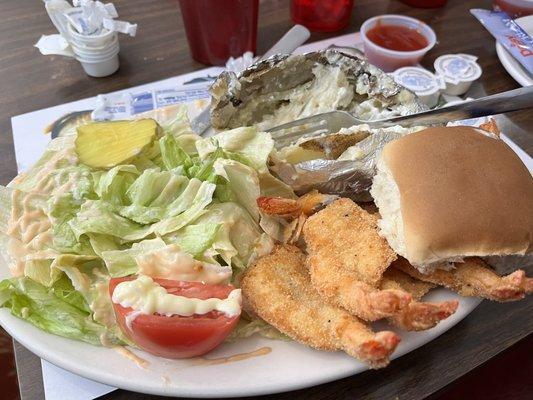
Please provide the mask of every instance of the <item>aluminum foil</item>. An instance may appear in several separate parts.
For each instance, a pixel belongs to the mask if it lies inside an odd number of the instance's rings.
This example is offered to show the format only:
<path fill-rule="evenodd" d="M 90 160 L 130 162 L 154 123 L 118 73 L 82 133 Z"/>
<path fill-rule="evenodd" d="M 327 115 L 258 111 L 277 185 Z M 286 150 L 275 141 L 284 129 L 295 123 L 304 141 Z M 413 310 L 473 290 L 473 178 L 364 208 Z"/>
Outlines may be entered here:
<path fill-rule="evenodd" d="M 384 146 L 389 142 L 408 134 L 412 130 L 399 132 L 390 129 L 384 130 L 373 130 L 372 134 L 350 148 L 355 157 L 350 160 L 333 160 L 319 159 L 307 161 L 296 164 L 292 164 L 282 161 L 277 161 L 269 168 L 274 172 L 286 183 L 292 187 L 299 194 L 303 194 L 314 188 L 323 193 L 336 194 L 343 197 L 349 197 L 358 202 L 372 201 L 369 191 L 376 168 L 376 160 Z M 414 127 L 413 131 L 418 129 Z"/>
<path fill-rule="evenodd" d="M 226 129 L 244 125 L 257 125 L 265 129 L 265 118 L 276 113 L 277 108 L 296 100 L 292 97 L 295 90 L 303 88 L 305 95 L 315 96 L 321 100 L 321 94 L 310 91 L 310 84 L 324 76 L 315 74 L 317 69 L 329 71 L 333 74 L 342 72 L 348 82 L 338 89 L 354 93 L 350 103 L 338 108 L 352 113 L 362 119 L 372 119 L 416 113 L 427 109 L 412 92 L 397 84 L 392 78 L 376 67 L 368 63 L 364 58 L 330 49 L 301 55 L 276 55 L 252 65 L 239 75 L 229 72 L 223 72 L 211 87 L 212 101 L 211 115 L 213 126 L 217 129 Z M 396 132 L 389 130 L 372 129 L 372 134 L 355 145 L 355 156 L 350 160 L 317 159 L 293 165 L 282 160 L 275 161 L 271 168 L 284 182 L 288 184 L 298 193 L 304 193 L 312 189 L 353 198 L 358 201 L 370 201 L 369 189 L 375 172 L 375 163 L 376 157 L 386 143 L 404 135 L 404 128 Z M 280 112 L 279 116 L 297 119 L 308 115 L 286 115 Z M 326 112 L 336 108 L 332 105 Z"/>
<path fill-rule="evenodd" d="M 388 75 L 362 58 L 330 49 L 301 55 L 276 55 L 256 63 L 246 69 L 239 75 L 226 71 L 221 74 L 211 87 L 212 102 L 211 115 L 213 127 L 219 130 L 251 125 L 260 124 L 266 116 L 274 114 L 279 107 L 291 101 L 294 90 L 301 89 L 308 92 L 310 84 L 317 79 L 316 71 L 318 67 L 334 74 L 341 71 L 348 82 L 340 89 L 353 93 L 353 100 L 348 104 L 336 107 L 332 104 L 330 108 L 325 104 L 327 112 L 336 109 L 346 110 L 365 120 L 365 115 L 359 115 L 357 111 L 360 104 L 369 99 L 373 99 L 380 104 L 383 110 L 391 116 L 415 113 L 425 109 L 416 96 L 410 91 L 399 85 Z M 308 93 L 316 96 L 319 100 L 322 93 Z M 298 119 L 309 115 L 290 116 Z"/>

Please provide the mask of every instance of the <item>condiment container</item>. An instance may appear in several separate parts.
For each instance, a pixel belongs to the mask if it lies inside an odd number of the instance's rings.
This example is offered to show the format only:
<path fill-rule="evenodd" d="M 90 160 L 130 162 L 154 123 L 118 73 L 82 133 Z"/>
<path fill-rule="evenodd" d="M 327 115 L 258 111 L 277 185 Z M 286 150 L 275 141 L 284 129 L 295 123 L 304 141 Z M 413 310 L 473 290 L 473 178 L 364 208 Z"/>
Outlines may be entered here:
<path fill-rule="evenodd" d="M 399 15 L 390 14 L 373 17 L 365 21 L 361 27 L 360 32 L 363 41 L 365 54 L 371 64 L 373 64 L 385 71 L 390 72 L 405 66 L 416 65 L 422 58 L 436 43 L 436 37 L 435 33 L 428 25 L 421 21 L 410 17 Z M 368 32 L 381 25 L 383 27 L 392 26 L 398 26 L 408 28 L 423 36 L 427 42 L 427 45 L 419 49 L 410 51 L 402 51 L 389 49 L 373 42 L 368 36 Z"/>
<path fill-rule="evenodd" d="M 79 33 L 69 24 L 68 29 L 71 39 L 71 47 L 76 59 L 81 63 L 83 69 L 89 76 L 98 77 L 102 77 L 110 75 L 117 71 L 119 67 L 119 61 L 118 54 L 120 50 L 117 32 L 109 31 L 104 29 L 99 33 L 95 35 L 83 35 Z"/>
<path fill-rule="evenodd" d="M 118 49 L 117 51 L 106 56 L 98 57 L 86 57 L 76 56 L 76 59 L 81 63 L 82 67 L 86 73 L 90 76 L 95 77 L 104 77 L 112 74 L 118 70 L 119 66 Z"/>
<path fill-rule="evenodd" d="M 431 108 L 435 107 L 438 103 L 440 92 L 445 88 L 445 84 L 442 78 L 421 67 L 409 67 L 403 67 L 394 71 L 393 76 L 394 80 L 399 84 L 414 92 L 422 102 Z"/>
<path fill-rule="evenodd" d="M 476 62 L 477 57 L 466 54 L 449 54 L 440 56 L 435 60 L 434 65 L 436 73 L 442 77 L 446 86 L 443 92 L 447 94 L 459 96 L 467 92 L 473 82 L 481 76 L 482 71 L 480 65 Z"/>

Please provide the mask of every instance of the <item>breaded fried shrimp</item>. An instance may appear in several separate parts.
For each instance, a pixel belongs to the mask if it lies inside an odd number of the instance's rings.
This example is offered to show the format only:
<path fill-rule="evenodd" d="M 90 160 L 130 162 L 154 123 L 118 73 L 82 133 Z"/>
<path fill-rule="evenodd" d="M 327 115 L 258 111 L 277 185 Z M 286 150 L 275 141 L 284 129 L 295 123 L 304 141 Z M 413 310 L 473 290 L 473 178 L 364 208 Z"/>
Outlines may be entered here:
<path fill-rule="evenodd" d="M 388 318 L 392 324 L 404 330 L 413 331 L 425 330 L 434 327 L 437 323 L 453 314 L 457 309 L 459 304 L 457 300 L 438 302 L 424 302 L 418 301 L 436 285 L 415 279 L 397 269 L 389 268 L 384 275 L 379 288 L 391 290 L 393 289 L 406 291 L 413 297 L 414 301 L 410 302 L 407 306 Z"/>
<path fill-rule="evenodd" d="M 326 265 L 351 272 L 356 279 L 372 286 L 377 286 L 385 270 L 398 257 L 388 245 L 385 239 L 379 236 L 377 228 L 377 218 L 371 215 L 349 199 L 342 198 L 329 205 L 324 209 L 308 218 L 303 230 L 308 252 L 317 264 Z"/>
<path fill-rule="evenodd" d="M 267 322 L 297 341 L 317 349 L 330 351 L 341 350 L 375 368 L 381 368 L 388 364 L 390 355 L 396 347 L 400 339 L 395 333 L 387 331 L 375 333 L 361 321 L 340 308 L 326 303 L 311 285 L 305 265 L 305 256 L 296 246 L 276 246 L 272 254 L 263 257 L 247 270 L 242 282 L 243 295 L 254 312 Z"/>
<path fill-rule="evenodd" d="M 316 290 L 327 299 L 331 303 L 341 307 L 360 318 L 367 321 L 375 321 L 384 318 L 393 316 L 408 305 L 412 299 L 412 295 L 401 289 L 391 289 L 381 290 L 366 283 L 359 281 L 353 272 L 347 270 L 338 265 L 325 263 L 318 257 L 314 255 L 310 255 L 307 260 L 307 264 L 312 283 Z"/>
<path fill-rule="evenodd" d="M 464 296 L 474 296 L 501 302 L 518 300 L 523 298 L 527 293 L 531 292 L 531 278 L 526 278 L 524 270 L 518 270 L 506 276 L 501 277 L 492 270 L 484 261 L 477 257 L 466 258 L 463 263 L 455 263 L 455 268 L 449 270 L 437 269 L 433 272 L 428 274 L 423 274 L 411 265 L 407 260 L 400 258 L 393 263 L 393 267 L 397 268 L 415 278 L 423 281 L 430 282 L 437 285 L 444 286 Z"/>

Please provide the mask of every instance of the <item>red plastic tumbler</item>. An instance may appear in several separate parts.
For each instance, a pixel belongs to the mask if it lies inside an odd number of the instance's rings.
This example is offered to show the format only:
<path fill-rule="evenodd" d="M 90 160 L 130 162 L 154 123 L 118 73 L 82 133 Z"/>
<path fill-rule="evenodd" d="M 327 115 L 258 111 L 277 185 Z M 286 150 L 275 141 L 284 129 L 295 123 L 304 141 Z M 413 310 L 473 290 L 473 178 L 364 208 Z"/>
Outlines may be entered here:
<path fill-rule="evenodd" d="M 340 30 L 349 24 L 352 9 L 354 0 L 292 0 L 291 7 L 291 17 L 294 23 L 303 25 L 309 29 L 314 31 L 329 32 Z"/>
<path fill-rule="evenodd" d="M 400 0 L 404 3 L 410 6 L 418 8 L 436 8 L 441 7 L 446 5 L 447 1 L 448 0 Z"/>
<path fill-rule="evenodd" d="M 191 53 L 193 58 L 202 63 L 212 65 L 224 65 L 230 56 L 237 57 L 248 51 L 256 52 L 256 45 L 258 9 L 258 0 L 179 0 L 182 16 Z"/>

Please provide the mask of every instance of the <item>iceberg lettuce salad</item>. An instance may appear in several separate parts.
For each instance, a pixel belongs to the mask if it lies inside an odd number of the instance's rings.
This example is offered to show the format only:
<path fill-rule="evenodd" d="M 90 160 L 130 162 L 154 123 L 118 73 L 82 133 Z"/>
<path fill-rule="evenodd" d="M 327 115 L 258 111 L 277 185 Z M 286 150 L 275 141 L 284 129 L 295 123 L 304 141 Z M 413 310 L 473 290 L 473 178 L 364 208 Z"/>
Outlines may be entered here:
<path fill-rule="evenodd" d="M 261 195 L 293 197 L 293 190 L 269 173 L 267 160 L 274 147 L 271 136 L 252 127 L 232 129 L 210 138 L 201 138 L 190 131 L 185 108 L 174 108 L 172 114 L 156 112 L 149 116 L 157 121 L 157 131 L 151 142 L 123 162 L 104 168 L 95 168 L 81 162 L 76 148 L 77 130 L 72 129 L 51 142 L 39 161 L 28 171 L 20 174 L 6 187 L 0 186 L 0 249 L 13 277 L 0 282 L 0 306 L 9 308 L 14 315 L 27 321 L 47 332 L 97 345 L 131 344 L 118 327 L 108 291 L 109 279 L 140 273 L 172 278 L 173 271 L 164 267 L 143 271 L 147 257 L 157 257 L 158 261 L 174 257 L 213 267 L 222 272 L 221 280 L 227 279 L 238 285 L 238 276 L 256 256 L 268 251 L 273 239 L 264 229 L 275 231 L 275 222 L 262 220 L 255 200 Z M 243 335 L 271 328 L 260 321 L 253 321 L 249 327 L 241 323 Z M 109 154 L 123 145 L 109 140 Z M 105 161 L 107 150 L 97 156 Z"/>

